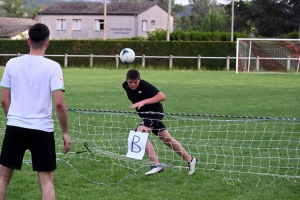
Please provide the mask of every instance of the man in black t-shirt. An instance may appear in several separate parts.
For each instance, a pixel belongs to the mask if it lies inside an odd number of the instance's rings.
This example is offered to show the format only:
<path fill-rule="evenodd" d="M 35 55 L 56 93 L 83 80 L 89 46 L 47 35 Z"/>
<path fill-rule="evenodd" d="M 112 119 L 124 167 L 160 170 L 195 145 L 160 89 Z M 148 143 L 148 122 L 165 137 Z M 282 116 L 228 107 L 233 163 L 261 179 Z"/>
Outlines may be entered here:
<path fill-rule="evenodd" d="M 160 138 L 162 142 L 171 148 L 177 153 L 185 160 L 187 161 L 189 171 L 188 174 L 190 175 L 194 174 L 195 170 L 196 163 L 199 162 L 197 158 L 193 157 L 183 148 L 179 142 L 172 137 L 166 128 L 162 121 L 164 111 L 161 102 L 162 101 L 166 100 L 165 95 L 154 86 L 146 81 L 141 79 L 138 71 L 134 69 L 127 71 L 126 80 L 123 84 L 123 87 L 127 94 L 129 100 L 133 103 L 129 108 L 135 108 L 142 120 L 136 131 L 149 133 L 151 131 Z M 164 170 L 163 166 L 159 162 L 156 153 L 151 142 L 147 139 L 146 147 L 145 151 L 150 158 L 152 165 L 150 170 L 144 175 L 151 175 L 160 172 Z M 151 112 L 155 112 L 155 114 L 149 113 Z"/>

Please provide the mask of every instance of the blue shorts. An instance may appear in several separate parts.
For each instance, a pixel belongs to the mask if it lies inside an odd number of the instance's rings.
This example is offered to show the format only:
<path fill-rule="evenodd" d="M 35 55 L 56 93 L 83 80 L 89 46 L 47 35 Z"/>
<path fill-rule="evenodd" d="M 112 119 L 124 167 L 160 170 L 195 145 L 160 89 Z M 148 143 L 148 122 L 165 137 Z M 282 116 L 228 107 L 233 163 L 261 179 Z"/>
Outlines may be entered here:
<path fill-rule="evenodd" d="M 7 125 L 2 147 L 0 159 L 0 164 L 9 168 L 14 169 L 20 170 L 23 162 L 23 158 L 26 150 L 30 150 L 31 154 L 32 164 L 33 171 L 52 171 L 56 169 L 56 158 L 55 145 L 54 132 L 47 132 L 39 130 L 23 128 L 14 126 Z"/>
<path fill-rule="evenodd" d="M 166 128 L 162 121 L 163 115 L 156 115 L 150 114 L 148 115 L 143 115 L 142 120 L 140 124 L 140 125 L 145 126 L 149 128 L 152 128 L 153 126 L 152 132 L 157 136 L 160 131 L 166 130 Z"/>

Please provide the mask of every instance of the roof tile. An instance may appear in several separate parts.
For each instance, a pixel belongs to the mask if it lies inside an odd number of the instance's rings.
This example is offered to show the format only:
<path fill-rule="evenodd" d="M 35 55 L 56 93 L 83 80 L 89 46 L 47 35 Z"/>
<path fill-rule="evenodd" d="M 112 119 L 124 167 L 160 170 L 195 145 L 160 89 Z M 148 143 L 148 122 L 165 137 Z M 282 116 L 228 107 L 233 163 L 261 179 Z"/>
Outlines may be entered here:
<path fill-rule="evenodd" d="M 98 14 L 103 14 L 104 12 L 104 3 L 98 2 L 59 2 L 39 12 L 39 14 L 45 15 L 56 14 L 91 14 L 89 15 Z M 156 5 L 156 4 L 160 6 L 157 2 L 110 2 L 112 3 L 107 3 L 107 8 L 106 12 L 107 15 L 122 14 L 137 14 L 147 9 L 152 6 Z"/>

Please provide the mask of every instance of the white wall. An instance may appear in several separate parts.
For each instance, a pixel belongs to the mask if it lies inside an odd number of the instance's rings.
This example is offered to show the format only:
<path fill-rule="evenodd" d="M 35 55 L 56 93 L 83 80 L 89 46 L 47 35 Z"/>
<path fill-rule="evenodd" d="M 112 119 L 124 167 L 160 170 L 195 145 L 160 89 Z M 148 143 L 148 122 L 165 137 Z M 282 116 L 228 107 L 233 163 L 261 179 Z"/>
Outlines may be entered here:
<path fill-rule="evenodd" d="M 148 34 L 142 31 L 142 20 L 147 20 L 146 30 L 149 30 L 160 27 L 166 30 L 167 28 L 167 21 L 168 13 L 163 10 L 162 8 L 156 5 L 139 14 L 138 16 L 134 15 L 106 15 L 106 39 L 115 38 L 131 38 L 137 36 L 145 36 Z M 50 30 L 50 39 L 86 39 L 103 38 L 103 31 L 95 30 L 95 19 L 104 19 L 104 16 L 100 15 L 39 15 L 39 22 L 46 24 Z M 66 30 L 57 30 L 57 19 L 66 19 Z M 73 30 L 73 19 L 82 19 L 82 30 Z M 170 22 L 171 31 L 173 31 L 173 18 L 171 15 L 171 24 Z M 151 24 L 151 21 L 155 21 L 155 25 Z"/>
<path fill-rule="evenodd" d="M 167 30 L 168 13 L 163 10 L 157 4 L 150 9 L 147 10 L 139 15 L 138 16 L 138 35 L 143 35 L 143 36 L 147 35 L 145 31 L 144 33 L 142 30 L 142 22 L 143 20 L 147 20 L 146 27 L 146 31 L 148 30 L 152 30 L 156 28 L 162 28 L 165 30 Z M 170 32 L 173 32 L 173 16 L 170 16 Z M 151 21 L 155 21 L 155 23 L 153 26 L 151 22 Z"/>

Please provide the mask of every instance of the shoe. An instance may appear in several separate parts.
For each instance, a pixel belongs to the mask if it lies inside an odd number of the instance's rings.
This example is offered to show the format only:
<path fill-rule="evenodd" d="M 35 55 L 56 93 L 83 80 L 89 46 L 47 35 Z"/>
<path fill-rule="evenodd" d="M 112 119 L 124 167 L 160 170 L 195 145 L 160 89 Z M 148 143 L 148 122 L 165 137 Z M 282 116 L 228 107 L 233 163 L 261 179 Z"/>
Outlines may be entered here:
<path fill-rule="evenodd" d="M 198 161 L 198 159 L 194 157 L 193 156 L 190 162 L 188 162 L 188 171 L 189 169 L 188 175 L 190 175 L 194 174 L 195 170 L 196 164 Z"/>
<path fill-rule="evenodd" d="M 164 171 L 164 167 L 160 164 L 156 164 L 158 165 L 152 165 L 150 171 L 149 171 L 146 173 L 145 174 L 146 176 L 151 175 L 162 172 Z"/>

